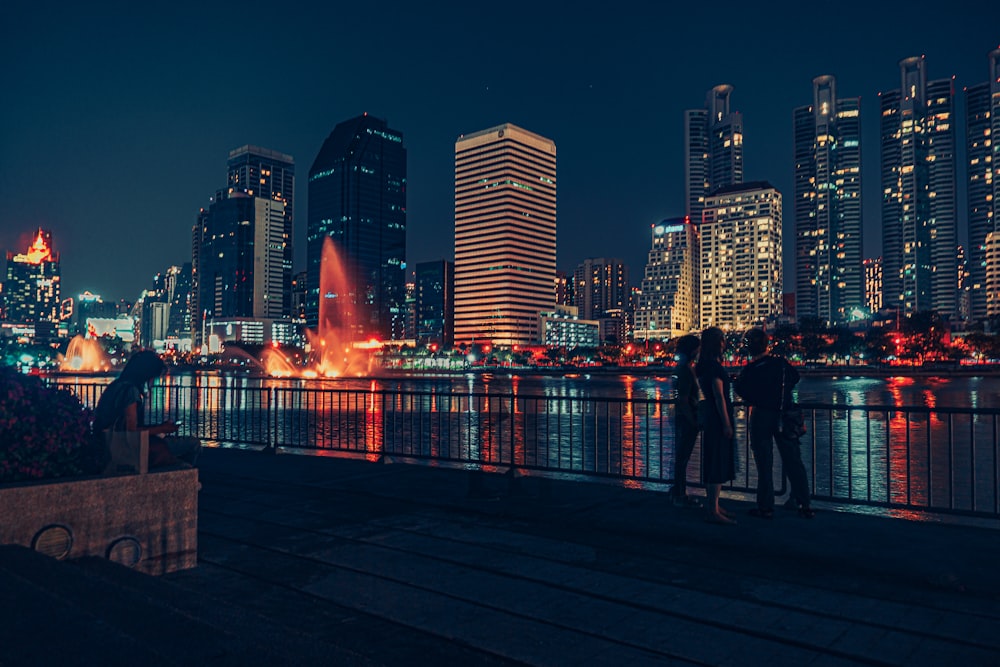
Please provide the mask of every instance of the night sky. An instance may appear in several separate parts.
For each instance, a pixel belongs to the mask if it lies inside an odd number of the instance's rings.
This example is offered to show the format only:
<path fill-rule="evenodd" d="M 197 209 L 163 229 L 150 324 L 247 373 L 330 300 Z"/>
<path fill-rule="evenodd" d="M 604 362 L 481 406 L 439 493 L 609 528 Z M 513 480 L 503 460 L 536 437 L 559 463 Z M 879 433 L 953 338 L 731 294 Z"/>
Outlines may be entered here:
<path fill-rule="evenodd" d="M 785 196 L 786 288 L 792 288 L 788 248 L 793 235 L 791 110 L 811 102 L 811 78 L 821 74 L 835 74 L 840 96 L 862 96 L 866 257 L 880 253 L 877 92 L 899 87 L 898 59 L 925 54 L 930 80 L 955 75 L 957 91 L 987 79 L 986 53 L 1000 43 L 1000 4 L 962 1 L 947 3 L 800 3 L 774 12 L 754 3 L 424 3 L 404 2 L 336 3 L 117 3 L 118 9 L 94 9 L 99 3 L 10 3 L 0 17 L 0 52 L 5 72 L 0 112 L 0 250 L 24 251 L 33 228 L 50 228 L 61 256 L 64 296 L 90 289 L 109 299 L 135 299 L 156 272 L 190 260 L 190 231 L 198 211 L 225 182 L 228 150 L 250 143 L 291 154 L 296 159 L 296 270 L 304 269 L 308 171 L 324 139 L 338 122 L 368 111 L 402 132 L 408 152 L 408 264 L 453 256 L 453 153 L 456 136 L 509 121 L 555 140 L 558 153 L 558 267 L 569 272 L 586 256 L 621 256 L 639 284 L 654 221 L 683 214 L 683 109 L 701 107 L 707 90 L 718 83 L 734 84 L 733 105 L 744 114 L 746 180 L 770 180 Z M 964 161 L 959 168 L 960 239 L 965 239 Z"/>

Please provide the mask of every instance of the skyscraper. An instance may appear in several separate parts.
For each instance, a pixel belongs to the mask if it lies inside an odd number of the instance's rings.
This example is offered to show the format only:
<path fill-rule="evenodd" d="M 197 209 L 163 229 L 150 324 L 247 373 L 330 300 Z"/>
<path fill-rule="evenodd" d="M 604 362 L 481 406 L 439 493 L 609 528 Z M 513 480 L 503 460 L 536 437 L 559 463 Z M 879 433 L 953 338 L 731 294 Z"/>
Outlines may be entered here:
<path fill-rule="evenodd" d="M 539 339 L 538 322 L 539 312 L 553 310 L 555 300 L 556 256 L 556 147 L 553 141 L 508 123 L 459 137 L 455 145 L 455 343 L 487 342 L 507 346 L 532 344 Z"/>
<path fill-rule="evenodd" d="M 42 328 L 46 329 L 45 335 L 51 332 L 52 326 L 60 320 L 61 291 L 59 254 L 53 251 L 51 231 L 38 229 L 31 244 L 25 253 L 16 254 L 12 252 L 7 253 L 6 279 L 4 286 L 6 319 L 11 322 L 36 325 L 36 333 Z"/>
<path fill-rule="evenodd" d="M 751 182 L 716 190 L 706 201 L 700 233 L 701 262 L 700 275 L 700 319 L 702 328 L 714 326 L 729 330 L 742 330 L 771 320 L 782 313 L 782 199 L 780 193 L 768 182 Z"/>
<path fill-rule="evenodd" d="M 584 259 L 574 272 L 574 304 L 579 310 L 579 318 L 587 320 L 603 319 L 609 311 L 621 310 L 627 307 L 630 289 L 628 268 L 620 258 L 597 257 Z"/>
<path fill-rule="evenodd" d="M 431 262 L 418 263 L 415 270 L 416 304 L 416 338 L 419 343 L 431 342 L 438 343 L 444 348 L 452 347 L 454 339 L 454 263 L 446 260 L 439 260 Z"/>
<path fill-rule="evenodd" d="M 202 316 L 207 320 L 232 317 L 279 319 L 285 310 L 283 300 L 283 251 L 284 215 L 282 202 L 236 191 L 227 196 L 223 192 L 200 219 L 204 225 L 197 254 L 198 304 Z"/>
<path fill-rule="evenodd" d="M 354 316 L 354 340 L 362 340 L 373 336 L 389 339 L 401 338 L 405 327 L 406 153 L 401 132 L 388 127 L 386 121 L 365 114 L 338 124 L 324 142 L 309 172 L 307 248 L 307 325 L 316 328 L 319 319 L 320 299 L 347 299 Z M 323 246 L 325 238 L 330 238 L 343 265 L 349 294 L 319 294 Z"/>
<path fill-rule="evenodd" d="M 853 312 L 864 308 L 864 279 L 862 265 L 861 157 L 860 98 L 837 99 L 835 77 L 821 76 L 813 79 L 813 103 L 794 110 L 796 311 L 798 317 L 818 318 L 831 325 L 850 321 Z"/>
<path fill-rule="evenodd" d="M 282 283 L 282 302 L 286 311 L 280 315 L 286 317 L 290 316 L 293 251 L 294 217 L 294 158 L 286 154 L 252 145 L 245 145 L 230 152 L 228 162 L 228 189 L 230 193 L 242 191 L 254 196 L 281 202 L 284 206 L 284 217 L 282 231 L 283 254 L 281 279 Z"/>
<path fill-rule="evenodd" d="M 669 338 L 685 334 L 698 328 L 699 274 L 700 259 L 697 227 L 688 216 L 678 218 L 667 219 L 652 227 L 652 244 L 649 252 L 637 308 L 635 314 L 635 338 L 643 340 Z"/>
<path fill-rule="evenodd" d="M 955 129 L 953 79 L 926 81 L 925 59 L 921 56 L 900 60 L 901 89 L 880 94 L 881 122 L 881 165 L 883 249 L 883 305 L 904 314 L 933 310 L 946 319 L 957 315 L 957 231 Z"/>
<path fill-rule="evenodd" d="M 966 151 L 967 155 L 966 174 L 967 181 L 969 246 L 968 259 L 970 310 L 970 320 L 977 321 L 984 319 L 990 311 L 1000 312 L 1000 303 L 987 306 L 987 236 L 1000 232 L 1000 152 L 1000 47 L 988 54 L 989 78 L 986 82 L 966 89 Z"/>
<path fill-rule="evenodd" d="M 733 89 L 732 85 L 718 85 L 708 92 L 704 108 L 685 111 L 685 135 L 684 140 L 685 162 L 685 198 L 688 216 L 698 225 L 701 220 L 701 214 L 706 197 L 716 188 L 743 183 L 743 128 L 742 113 L 730 110 L 730 97 Z"/>

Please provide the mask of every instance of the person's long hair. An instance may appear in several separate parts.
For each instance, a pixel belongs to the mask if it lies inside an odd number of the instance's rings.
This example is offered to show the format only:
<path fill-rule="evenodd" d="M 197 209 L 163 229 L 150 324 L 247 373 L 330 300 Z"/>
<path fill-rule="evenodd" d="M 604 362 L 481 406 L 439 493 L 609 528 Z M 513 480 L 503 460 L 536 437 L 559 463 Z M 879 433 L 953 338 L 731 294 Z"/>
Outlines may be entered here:
<path fill-rule="evenodd" d="M 128 360 L 118 379 L 133 383 L 142 390 L 146 383 L 162 375 L 166 368 L 165 364 L 157 354 L 147 349 L 136 353 Z"/>
<path fill-rule="evenodd" d="M 723 331 L 716 327 L 710 327 L 703 331 L 701 337 L 701 347 L 700 360 L 706 360 L 721 361 L 725 344 L 725 335 Z"/>

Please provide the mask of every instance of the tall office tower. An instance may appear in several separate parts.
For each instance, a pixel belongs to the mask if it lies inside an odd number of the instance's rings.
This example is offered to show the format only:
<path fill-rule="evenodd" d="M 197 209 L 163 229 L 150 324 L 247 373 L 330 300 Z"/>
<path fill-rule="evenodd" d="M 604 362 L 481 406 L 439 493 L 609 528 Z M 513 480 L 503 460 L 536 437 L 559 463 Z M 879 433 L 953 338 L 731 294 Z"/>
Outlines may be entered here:
<path fill-rule="evenodd" d="M 6 319 L 11 322 L 36 325 L 36 334 L 43 329 L 46 336 L 60 319 L 60 308 L 61 298 L 59 253 L 53 251 L 52 234 L 49 230 L 38 229 L 31 244 L 25 253 L 17 254 L 9 251 L 6 256 L 6 278 L 4 285 Z"/>
<path fill-rule="evenodd" d="M 555 301 L 556 305 L 572 305 L 574 297 L 573 294 L 573 286 L 572 282 L 564 271 L 557 270 L 555 281 Z"/>
<path fill-rule="evenodd" d="M 966 168 L 968 207 L 970 320 L 979 321 L 988 316 L 986 276 L 987 271 L 986 236 L 1000 231 L 1000 122 L 1000 47 L 988 54 L 989 81 L 966 89 L 966 145 L 967 161 Z M 1000 308 L 998 303 L 994 309 Z"/>
<path fill-rule="evenodd" d="M 795 212 L 796 312 L 798 317 L 818 318 L 830 324 L 840 324 L 856 318 L 853 314 L 864 308 L 864 277 L 862 273 L 862 242 L 860 98 L 837 99 L 835 77 L 821 76 L 813 79 L 813 103 L 794 110 L 795 168 Z"/>
<path fill-rule="evenodd" d="M 716 190 L 706 201 L 700 233 L 701 264 L 700 273 L 700 313 L 701 327 L 717 326 L 727 330 L 741 330 L 767 322 L 782 313 L 782 199 L 780 193 L 768 182 L 752 182 Z"/>
<path fill-rule="evenodd" d="M 574 272 L 574 304 L 579 310 L 579 318 L 587 320 L 603 319 L 609 311 L 624 309 L 628 302 L 630 286 L 628 268 L 620 258 L 585 258 Z"/>
<path fill-rule="evenodd" d="M 291 318 L 297 323 L 303 323 L 306 321 L 307 285 L 307 273 L 303 271 L 293 275 L 292 288 L 292 295 Z"/>
<path fill-rule="evenodd" d="M 286 317 L 290 316 L 294 225 L 294 158 L 286 154 L 252 145 L 245 145 L 230 152 L 228 162 L 228 189 L 229 193 L 242 191 L 256 197 L 275 200 L 284 204 L 284 215 L 282 235 L 283 250 L 282 267 L 282 302 L 286 310 L 281 316 Z"/>
<path fill-rule="evenodd" d="M 743 183 L 743 126 L 742 113 L 730 110 L 730 96 L 734 87 L 730 85 L 718 85 L 707 93 L 705 108 L 685 111 L 685 199 L 687 207 L 686 214 L 699 225 L 706 198 L 716 188 Z"/>
<path fill-rule="evenodd" d="M 969 322 L 970 318 L 970 313 L 971 297 L 969 287 L 969 273 L 968 260 L 964 246 L 960 245 L 957 249 L 957 269 L 958 310 L 957 308 L 958 319 L 963 322 Z"/>
<path fill-rule="evenodd" d="M 993 231 L 988 233 L 984 241 L 985 251 L 984 255 L 986 267 L 984 286 L 986 294 L 986 318 L 993 318 L 1000 317 L 1000 232 Z"/>
<path fill-rule="evenodd" d="M 688 216 L 667 219 L 652 227 L 652 241 L 635 312 L 634 338 L 639 340 L 664 339 L 688 333 L 698 328 L 699 268 L 700 262 L 698 225 L 694 224 Z"/>
<path fill-rule="evenodd" d="M 207 320 L 225 317 L 239 317 L 277 319 L 285 312 L 283 301 L 283 242 L 284 225 L 283 202 L 252 196 L 242 192 L 235 192 L 212 203 L 206 215 L 200 217 L 204 225 L 198 255 L 198 305 L 202 318 Z"/>
<path fill-rule="evenodd" d="M 196 223 L 192 228 L 191 288 L 189 303 L 189 318 L 191 325 L 193 347 L 200 346 L 203 342 L 204 311 L 201 309 L 200 292 L 200 263 L 202 242 L 207 228 L 209 211 L 200 207 Z"/>
<path fill-rule="evenodd" d="M 192 334 L 191 318 L 192 263 L 184 263 L 182 267 L 171 267 L 168 271 L 172 276 L 172 287 L 169 297 L 170 309 L 168 335 L 175 336 L 179 338 L 190 338 Z"/>
<path fill-rule="evenodd" d="M 324 142 L 309 172 L 308 197 L 307 278 L 308 287 L 307 325 L 315 328 L 319 322 L 320 299 L 349 299 L 349 309 L 330 309 L 355 314 L 353 340 L 363 340 L 373 337 L 397 339 L 402 337 L 405 326 L 406 174 L 406 151 L 401 133 L 388 127 L 386 121 L 365 114 L 338 124 Z M 326 238 L 331 238 L 346 279 L 347 295 L 320 292 L 323 244 Z"/>
<path fill-rule="evenodd" d="M 882 257 L 865 259 L 863 263 L 865 278 L 866 309 L 873 314 L 878 313 L 883 308 L 882 261 Z"/>
<path fill-rule="evenodd" d="M 884 306 L 906 313 L 931 310 L 946 318 L 957 316 L 956 254 L 957 240 L 955 123 L 953 108 L 953 79 L 927 81 L 923 56 L 900 60 L 901 89 L 881 94 L 881 158 Z"/>
<path fill-rule="evenodd" d="M 490 342 L 504 346 L 533 344 L 539 339 L 539 312 L 553 310 L 555 304 L 556 254 L 556 147 L 553 141 L 508 123 L 459 137 L 455 146 L 455 343 Z"/>
<path fill-rule="evenodd" d="M 431 262 L 417 263 L 415 273 L 416 295 L 416 338 L 419 343 L 436 343 L 446 349 L 452 347 L 454 340 L 454 263 L 446 260 L 440 260 Z"/>

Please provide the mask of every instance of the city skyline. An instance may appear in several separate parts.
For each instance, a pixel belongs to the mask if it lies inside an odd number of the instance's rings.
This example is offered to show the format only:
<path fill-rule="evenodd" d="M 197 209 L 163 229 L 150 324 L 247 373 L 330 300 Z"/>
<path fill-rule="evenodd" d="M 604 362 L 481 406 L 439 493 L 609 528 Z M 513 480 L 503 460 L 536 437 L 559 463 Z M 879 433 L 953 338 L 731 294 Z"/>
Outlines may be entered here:
<path fill-rule="evenodd" d="M 961 10 L 929 20 L 918 4 L 906 15 L 872 6 L 841 35 L 866 47 L 843 51 L 814 49 L 812 36 L 792 31 L 781 41 L 750 38 L 768 23 L 767 12 L 712 27 L 719 36 L 708 46 L 687 31 L 664 28 L 706 22 L 725 14 L 696 9 L 670 10 L 640 6 L 605 16 L 584 5 L 572 15 L 572 25 L 553 7 L 538 11 L 536 26 L 554 30 L 546 44 L 525 51 L 533 28 L 511 32 L 502 18 L 473 36 L 456 29 L 475 19 L 475 10 L 423 12 L 404 7 L 386 13 L 382 27 L 394 42 L 378 51 L 359 48 L 365 42 L 349 28 L 359 9 L 343 8 L 336 17 L 321 10 L 288 10 L 289 22 L 272 37 L 284 56 L 257 65 L 255 77 L 223 76 L 237 35 L 253 21 L 207 8 L 190 17 L 178 9 L 154 16 L 133 8 L 120 15 L 73 7 L 53 22 L 28 6 L 15 8 L 0 45 L 10 60 L 21 63 L 0 134 L 0 195 L 12 204 L 0 215 L 0 248 L 20 252 L 35 228 L 53 229 L 63 260 L 63 294 L 73 296 L 89 289 L 110 299 L 135 299 L 155 273 L 190 259 L 190 227 L 219 184 L 219 165 L 233 148 L 250 144 L 289 154 L 301 165 L 311 163 L 331 125 L 368 110 L 406 135 L 409 155 L 407 264 L 452 258 L 454 140 L 462 131 L 509 121 L 548 136 L 560 146 L 560 176 L 558 268 L 569 271 L 586 257 L 618 255 L 640 276 L 653 223 L 684 214 L 683 111 L 697 107 L 714 85 L 733 85 L 733 108 L 744 116 L 746 180 L 768 180 L 787 196 L 792 195 L 792 111 L 809 98 L 813 77 L 836 75 L 840 95 L 861 98 L 865 170 L 865 257 L 873 255 L 881 240 L 878 188 L 878 92 L 898 88 L 898 60 L 923 53 L 935 78 L 956 75 L 957 116 L 964 117 L 963 89 L 987 78 L 987 53 L 996 46 L 988 9 Z M 293 271 L 304 269 L 306 211 L 300 199 L 295 222 Z M 335 34 L 341 41 L 336 54 L 365 53 L 349 73 L 321 53 Z M 264 104 L 249 101 L 268 73 L 281 72 L 281 93 Z M 959 146 L 959 240 L 966 238 L 963 147 Z M 201 35 L 202 25 L 227 25 L 226 34 Z M 200 35 L 189 54 L 174 46 Z M 508 56 L 504 69 L 488 66 L 499 53 Z M 794 267 L 790 255 L 786 220 L 785 267 Z"/>

